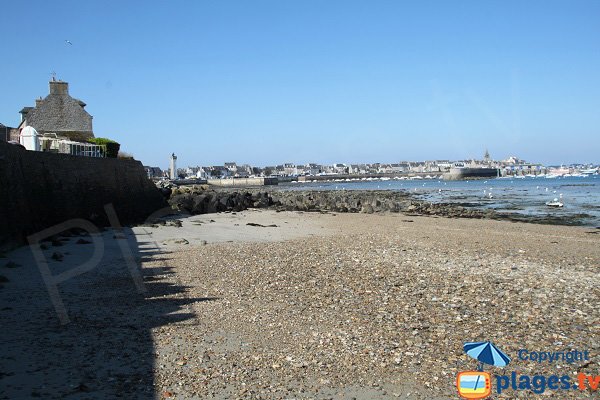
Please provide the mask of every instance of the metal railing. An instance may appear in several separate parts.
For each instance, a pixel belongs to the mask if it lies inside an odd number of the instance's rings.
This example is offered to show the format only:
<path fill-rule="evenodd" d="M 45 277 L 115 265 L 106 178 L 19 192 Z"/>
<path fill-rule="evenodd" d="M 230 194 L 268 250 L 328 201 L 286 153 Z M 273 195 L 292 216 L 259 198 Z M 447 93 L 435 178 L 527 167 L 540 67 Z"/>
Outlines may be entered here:
<path fill-rule="evenodd" d="M 47 133 L 38 137 L 40 145 L 40 150 L 43 151 L 80 156 L 102 158 L 106 157 L 106 145 L 100 145 L 89 143 L 77 142 L 66 139 L 61 139 L 54 133 Z"/>

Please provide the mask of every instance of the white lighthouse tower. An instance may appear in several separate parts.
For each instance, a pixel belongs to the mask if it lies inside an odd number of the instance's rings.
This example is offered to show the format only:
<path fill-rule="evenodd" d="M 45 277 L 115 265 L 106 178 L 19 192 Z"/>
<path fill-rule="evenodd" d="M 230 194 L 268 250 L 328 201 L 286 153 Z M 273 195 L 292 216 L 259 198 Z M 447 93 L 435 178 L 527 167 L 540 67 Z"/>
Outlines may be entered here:
<path fill-rule="evenodd" d="M 170 158 L 170 179 L 176 179 L 177 175 L 176 164 L 177 157 L 173 152 Z"/>

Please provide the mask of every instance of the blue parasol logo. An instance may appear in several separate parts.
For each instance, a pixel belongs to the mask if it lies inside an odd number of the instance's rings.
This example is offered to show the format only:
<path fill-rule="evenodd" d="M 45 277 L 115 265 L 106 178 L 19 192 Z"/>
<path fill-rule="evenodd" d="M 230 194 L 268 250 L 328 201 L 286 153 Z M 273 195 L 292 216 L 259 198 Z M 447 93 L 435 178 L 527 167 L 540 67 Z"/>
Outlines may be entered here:
<path fill-rule="evenodd" d="M 483 364 L 486 364 L 499 367 L 503 367 L 509 364 L 511 359 L 490 341 L 484 342 L 468 342 L 464 344 L 463 348 L 466 354 L 475 359 L 479 362 L 478 372 L 472 371 L 459 372 L 456 383 L 459 394 L 462 398 L 475 400 L 476 399 L 483 399 L 489 396 L 491 392 L 491 377 L 489 373 L 483 371 Z"/>
<path fill-rule="evenodd" d="M 479 371 L 483 371 L 483 364 L 486 364 L 499 367 L 503 367 L 509 364 L 511 359 L 490 341 L 484 342 L 468 342 L 464 344 L 463 348 L 466 354 L 480 362 Z"/>

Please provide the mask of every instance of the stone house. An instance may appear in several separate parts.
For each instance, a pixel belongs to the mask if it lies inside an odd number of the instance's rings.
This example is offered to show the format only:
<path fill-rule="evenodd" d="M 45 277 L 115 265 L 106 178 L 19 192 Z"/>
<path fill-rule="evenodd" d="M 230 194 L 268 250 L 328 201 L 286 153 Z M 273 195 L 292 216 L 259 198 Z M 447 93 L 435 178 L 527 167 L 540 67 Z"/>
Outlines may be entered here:
<path fill-rule="evenodd" d="M 149 179 L 150 178 L 157 178 L 162 177 L 164 176 L 164 172 L 158 167 L 145 166 L 143 167 Z"/>
<path fill-rule="evenodd" d="M 237 166 L 237 170 L 236 175 L 238 177 L 248 177 L 253 174 L 253 170 L 251 165 L 247 164 L 242 164 L 244 165 Z"/>
<path fill-rule="evenodd" d="M 228 170 L 230 175 L 234 175 L 237 171 L 237 166 L 236 162 L 225 162 L 224 165 L 224 167 Z"/>
<path fill-rule="evenodd" d="M 0 141 L 17 141 L 18 143 L 19 137 L 19 131 L 17 128 L 9 127 L 1 123 L 0 124 Z"/>
<path fill-rule="evenodd" d="M 368 166 L 365 164 L 351 164 L 349 167 L 349 173 L 354 174 L 366 174 L 368 171 Z"/>
<path fill-rule="evenodd" d="M 284 166 L 284 175 L 289 176 L 294 176 L 298 175 L 298 169 L 296 165 L 292 163 L 286 163 L 282 166 Z"/>
<path fill-rule="evenodd" d="M 199 167 L 199 168 L 196 173 L 196 178 L 201 179 L 207 179 L 209 178 L 209 174 L 205 170 L 203 167 Z"/>
<path fill-rule="evenodd" d="M 332 171 L 337 174 L 346 174 L 349 172 L 349 168 L 345 165 L 347 164 L 339 163 L 337 163 L 332 165 Z"/>
<path fill-rule="evenodd" d="M 323 166 L 318 164 L 312 163 L 308 163 L 310 164 L 306 164 L 304 169 L 306 174 L 307 173 L 310 175 L 317 175 L 323 172 Z"/>
<path fill-rule="evenodd" d="M 436 160 L 436 164 L 439 169 L 440 172 L 445 172 L 449 171 L 452 166 L 452 162 L 448 160 Z"/>
<path fill-rule="evenodd" d="M 391 173 L 402 173 L 407 171 L 408 170 L 408 166 L 407 164 L 399 163 L 392 163 L 388 169 L 388 172 Z"/>
<path fill-rule="evenodd" d="M 413 162 L 409 162 L 409 171 L 412 172 L 424 172 L 425 168 L 425 162 L 421 161 L 411 161 Z"/>
<path fill-rule="evenodd" d="M 75 141 L 84 141 L 94 137 L 92 126 L 92 117 L 85 109 L 86 104 L 82 101 L 74 98 L 69 95 L 68 86 L 68 82 L 58 81 L 53 79 L 49 84 L 49 95 L 44 98 L 35 99 L 35 107 L 25 107 L 20 111 L 21 117 L 21 122 L 18 128 L 18 132 L 28 126 L 32 126 L 39 134 L 50 133 L 55 133 L 59 136 L 68 138 Z M 18 137 L 10 139 L 18 140 Z"/>
<path fill-rule="evenodd" d="M 209 172 L 208 170 L 207 173 L 209 173 L 211 177 L 216 178 L 225 178 L 233 175 L 230 169 L 224 166 L 212 166 Z M 206 171 L 206 167 L 205 170 Z"/>
<path fill-rule="evenodd" d="M 285 169 L 284 165 L 277 165 L 273 173 L 272 174 L 276 176 L 285 176 Z"/>

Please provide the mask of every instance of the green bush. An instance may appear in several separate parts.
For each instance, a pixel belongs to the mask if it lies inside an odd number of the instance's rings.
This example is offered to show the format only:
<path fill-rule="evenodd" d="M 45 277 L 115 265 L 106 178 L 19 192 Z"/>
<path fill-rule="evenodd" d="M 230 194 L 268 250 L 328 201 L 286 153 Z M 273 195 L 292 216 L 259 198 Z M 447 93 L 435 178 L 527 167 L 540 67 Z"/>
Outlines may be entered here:
<path fill-rule="evenodd" d="M 104 145 L 106 148 L 106 152 L 105 156 L 109 158 L 117 158 L 120 148 L 120 144 L 117 142 L 107 138 L 94 138 L 89 140 L 89 142 L 98 145 Z"/>

